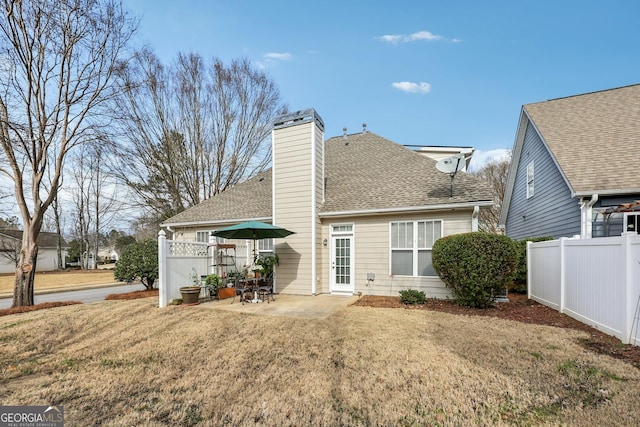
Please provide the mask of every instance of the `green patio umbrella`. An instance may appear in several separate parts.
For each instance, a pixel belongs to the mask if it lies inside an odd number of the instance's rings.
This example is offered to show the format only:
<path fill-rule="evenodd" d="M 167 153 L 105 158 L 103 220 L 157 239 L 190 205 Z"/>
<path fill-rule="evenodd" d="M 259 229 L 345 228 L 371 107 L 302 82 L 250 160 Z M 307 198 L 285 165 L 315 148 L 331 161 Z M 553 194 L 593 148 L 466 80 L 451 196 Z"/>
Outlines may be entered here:
<path fill-rule="evenodd" d="M 295 233 L 287 229 L 270 224 L 258 221 L 248 221 L 220 229 L 213 232 L 214 236 L 232 239 L 250 239 L 254 240 L 254 251 L 255 253 L 256 240 L 272 238 L 283 238 Z"/>

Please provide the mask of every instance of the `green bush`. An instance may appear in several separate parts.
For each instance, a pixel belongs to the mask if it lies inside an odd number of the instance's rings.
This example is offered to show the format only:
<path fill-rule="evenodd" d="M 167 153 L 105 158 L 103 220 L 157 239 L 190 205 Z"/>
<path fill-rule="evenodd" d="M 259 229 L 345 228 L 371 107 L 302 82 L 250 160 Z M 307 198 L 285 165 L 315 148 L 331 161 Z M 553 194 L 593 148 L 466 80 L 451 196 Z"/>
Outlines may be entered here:
<path fill-rule="evenodd" d="M 432 261 L 435 269 L 445 284 L 451 291 L 457 304 L 470 307 L 486 308 L 491 305 L 497 295 L 501 294 L 512 282 L 517 268 L 518 255 L 515 243 L 509 237 L 483 232 L 472 232 L 444 237 L 435 242 L 432 252 Z"/>
<path fill-rule="evenodd" d="M 511 291 L 518 293 L 527 293 L 527 266 L 526 245 L 527 241 L 536 242 L 553 240 L 553 237 L 547 236 L 540 237 L 531 237 L 516 241 L 519 256 L 518 261 L 518 267 Z"/>
<path fill-rule="evenodd" d="M 425 304 L 426 300 L 425 292 L 416 290 L 409 289 L 407 290 L 402 290 L 399 292 L 401 301 L 404 304 Z"/>
<path fill-rule="evenodd" d="M 152 239 L 148 239 L 143 241 L 132 243 L 126 246 L 118 261 L 114 273 L 115 280 L 124 281 L 130 283 L 139 279 L 146 289 L 153 289 L 155 281 L 159 277 L 158 264 L 158 245 L 156 241 Z"/>

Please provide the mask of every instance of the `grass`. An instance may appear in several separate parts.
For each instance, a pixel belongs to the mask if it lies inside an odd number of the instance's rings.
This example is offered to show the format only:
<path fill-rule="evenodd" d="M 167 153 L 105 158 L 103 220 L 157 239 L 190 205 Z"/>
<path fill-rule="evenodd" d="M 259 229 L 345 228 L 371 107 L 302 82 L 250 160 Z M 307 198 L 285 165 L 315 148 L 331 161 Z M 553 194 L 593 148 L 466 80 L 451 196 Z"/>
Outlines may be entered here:
<path fill-rule="evenodd" d="M 52 290 L 73 286 L 106 283 L 114 282 L 113 270 L 72 270 L 74 271 L 54 272 L 46 272 L 36 273 L 35 282 L 35 291 Z M 0 277 L 0 295 L 5 296 L 12 296 L 13 292 L 15 276 L 12 274 L 2 274 Z"/>
<path fill-rule="evenodd" d="M 106 301 L 0 317 L 0 401 L 5 405 L 64 405 L 68 425 L 269 425 L 288 426 L 311 425 L 396 425 L 400 426 L 497 425 L 635 425 L 640 408 L 640 371 L 618 360 L 584 351 L 576 341 L 586 335 L 582 332 L 492 319 L 413 310 L 350 307 L 327 319 L 315 320 L 222 311 L 201 306 L 157 308 L 157 297 L 125 301 Z"/>

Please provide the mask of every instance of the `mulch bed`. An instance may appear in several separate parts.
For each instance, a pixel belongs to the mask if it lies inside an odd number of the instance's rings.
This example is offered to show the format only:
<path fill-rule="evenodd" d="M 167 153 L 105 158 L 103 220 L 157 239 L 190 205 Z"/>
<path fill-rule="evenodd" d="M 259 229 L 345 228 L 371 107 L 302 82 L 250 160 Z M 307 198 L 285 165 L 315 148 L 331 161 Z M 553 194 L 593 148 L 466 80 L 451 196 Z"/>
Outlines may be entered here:
<path fill-rule="evenodd" d="M 111 294 L 106 296 L 104 300 L 127 300 L 143 298 L 152 297 L 158 297 L 159 293 L 158 289 L 152 289 L 150 290 L 143 290 L 126 293 L 116 294 Z"/>
<path fill-rule="evenodd" d="M 606 355 L 625 361 L 640 369 L 640 346 L 624 345 L 616 338 L 591 327 L 568 316 L 536 302 L 528 299 L 526 295 L 511 293 L 509 297 L 509 302 L 499 303 L 489 309 L 478 309 L 459 306 L 452 302 L 447 300 L 429 299 L 425 305 L 408 306 L 401 303 L 399 297 L 373 296 L 363 296 L 353 305 L 390 308 L 399 308 L 437 311 L 460 315 L 483 316 L 494 317 L 526 323 L 543 325 L 580 330 L 589 334 L 588 338 L 580 340 L 579 344 L 587 350 Z"/>
<path fill-rule="evenodd" d="M 33 311 L 38 310 L 65 306 L 78 304 L 82 304 L 82 302 L 76 301 L 67 301 L 63 302 L 50 302 L 42 303 L 31 306 L 16 307 L 4 309 L 0 309 L 0 316 L 2 316 Z"/>

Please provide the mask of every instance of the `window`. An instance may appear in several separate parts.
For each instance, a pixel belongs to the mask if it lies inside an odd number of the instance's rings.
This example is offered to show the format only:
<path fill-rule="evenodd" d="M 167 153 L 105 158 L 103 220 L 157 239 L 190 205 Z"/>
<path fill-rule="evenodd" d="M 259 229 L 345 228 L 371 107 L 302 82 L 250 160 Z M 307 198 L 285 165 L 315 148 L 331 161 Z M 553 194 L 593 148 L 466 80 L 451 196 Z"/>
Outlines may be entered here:
<path fill-rule="evenodd" d="M 624 213 L 625 222 L 626 228 L 622 231 L 631 232 L 635 232 L 639 234 L 640 234 L 640 214 L 626 213 Z"/>
<path fill-rule="evenodd" d="M 420 220 L 418 221 L 392 222 L 390 228 L 391 274 L 395 275 L 412 276 L 438 276 L 433 268 L 431 260 L 431 250 L 434 242 L 442 236 L 442 220 Z"/>
<path fill-rule="evenodd" d="M 266 255 L 273 255 L 274 251 L 274 239 L 262 239 L 257 241 L 258 247 L 258 254 L 259 256 Z"/>
<path fill-rule="evenodd" d="M 196 242 L 203 243 L 208 243 L 209 241 L 209 231 L 197 231 L 196 234 Z"/>
<path fill-rule="evenodd" d="M 528 199 L 534 196 L 534 162 L 532 161 L 527 167 L 527 196 L 526 194 L 527 199 Z"/>

